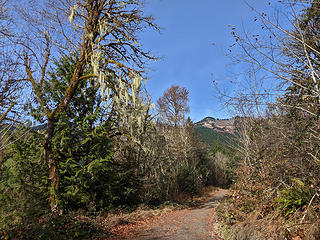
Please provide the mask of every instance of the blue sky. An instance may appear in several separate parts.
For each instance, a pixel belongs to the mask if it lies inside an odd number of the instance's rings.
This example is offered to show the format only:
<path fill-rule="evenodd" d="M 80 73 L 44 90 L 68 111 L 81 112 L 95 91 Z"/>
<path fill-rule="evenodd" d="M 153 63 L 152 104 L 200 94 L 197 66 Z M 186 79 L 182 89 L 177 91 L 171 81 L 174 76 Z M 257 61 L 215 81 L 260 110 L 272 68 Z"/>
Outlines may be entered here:
<path fill-rule="evenodd" d="M 211 116 L 217 118 L 226 118 L 231 116 L 227 110 L 222 107 L 215 95 L 214 88 L 211 81 L 212 77 L 221 83 L 230 80 L 230 72 L 235 72 L 240 71 L 238 66 L 230 65 L 230 59 L 226 56 L 229 46 L 235 42 L 231 34 L 231 27 L 242 29 L 244 25 L 246 29 L 254 28 L 254 14 L 242 0 L 146 0 L 146 5 L 145 12 L 154 16 L 158 25 L 162 28 L 161 34 L 154 32 L 146 32 L 141 35 L 141 41 L 145 48 L 149 49 L 156 55 L 162 57 L 160 61 L 150 64 L 152 70 L 147 74 L 150 79 L 147 83 L 147 89 L 152 95 L 154 103 L 162 95 L 164 91 L 172 85 L 177 85 L 185 87 L 190 91 L 190 116 L 193 121 L 198 121 L 207 116 Z M 248 0 L 248 3 L 259 10 L 264 11 L 268 6 L 268 1 L 260 0 Z"/>

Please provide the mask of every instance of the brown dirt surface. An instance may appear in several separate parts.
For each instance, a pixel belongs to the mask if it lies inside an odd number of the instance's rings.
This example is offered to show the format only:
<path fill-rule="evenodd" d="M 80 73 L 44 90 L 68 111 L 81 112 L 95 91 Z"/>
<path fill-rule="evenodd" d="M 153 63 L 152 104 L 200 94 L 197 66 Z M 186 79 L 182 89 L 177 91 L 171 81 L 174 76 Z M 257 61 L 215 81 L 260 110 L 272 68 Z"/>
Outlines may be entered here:
<path fill-rule="evenodd" d="M 219 240 L 221 239 L 215 232 L 214 214 L 215 208 L 220 200 L 227 196 L 228 192 L 227 190 L 218 190 L 210 193 L 208 197 L 201 202 L 198 206 L 186 209 L 171 211 L 155 216 L 138 221 L 133 224 L 119 225 L 112 229 L 112 231 L 115 237 L 110 239 L 115 240 L 125 239 L 128 240 L 202 240 L 212 239 Z"/>

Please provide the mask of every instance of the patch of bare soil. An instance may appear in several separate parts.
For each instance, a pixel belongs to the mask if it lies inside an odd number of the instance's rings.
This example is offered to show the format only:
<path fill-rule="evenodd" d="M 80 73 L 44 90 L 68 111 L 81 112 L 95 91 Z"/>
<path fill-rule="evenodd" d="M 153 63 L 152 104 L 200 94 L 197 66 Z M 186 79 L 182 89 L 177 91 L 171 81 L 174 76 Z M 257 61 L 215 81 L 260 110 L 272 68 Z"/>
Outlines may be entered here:
<path fill-rule="evenodd" d="M 113 240 L 123 239 L 132 240 L 164 240 L 168 239 L 173 240 L 184 240 L 221 239 L 215 232 L 214 215 L 214 211 L 219 201 L 227 195 L 228 191 L 226 190 L 220 190 L 211 193 L 203 202 L 196 207 L 179 210 L 167 211 L 155 216 L 148 217 L 132 224 L 118 225 L 111 230 L 115 236 Z"/>

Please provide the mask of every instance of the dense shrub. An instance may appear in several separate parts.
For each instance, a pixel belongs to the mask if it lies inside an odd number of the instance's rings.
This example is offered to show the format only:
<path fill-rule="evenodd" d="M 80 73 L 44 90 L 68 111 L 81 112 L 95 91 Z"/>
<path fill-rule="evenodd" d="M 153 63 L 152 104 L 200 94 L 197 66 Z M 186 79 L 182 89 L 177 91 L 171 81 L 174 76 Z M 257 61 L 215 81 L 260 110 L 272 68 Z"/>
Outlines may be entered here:
<path fill-rule="evenodd" d="M 22 129 L 16 132 L 16 135 L 12 139 L 13 143 L 3 150 L 3 161 L 0 167 L 0 228 L 16 224 L 23 220 L 31 222 L 49 210 L 47 202 L 48 195 L 47 186 L 48 180 L 46 175 L 47 169 L 46 165 L 43 161 L 41 147 L 42 136 L 38 133 L 29 129 Z"/>
<path fill-rule="evenodd" d="M 315 192 L 310 186 L 310 184 L 306 184 L 300 180 L 298 179 L 292 179 L 293 184 L 290 187 L 282 189 L 279 192 L 279 196 L 276 200 L 279 204 L 281 209 L 284 210 L 286 216 L 287 216 L 308 203 L 315 193 Z"/>
<path fill-rule="evenodd" d="M 195 194 L 199 194 L 202 187 L 204 186 L 205 176 L 202 175 L 198 167 L 197 166 L 183 165 L 178 168 L 176 179 L 177 177 L 177 182 L 178 192 L 184 193 Z"/>
<path fill-rule="evenodd" d="M 320 135 L 319 120 L 303 114 L 294 116 L 294 118 L 280 108 L 277 115 L 270 114 L 265 119 L 249 118 L 243 119 L 244 134 L 241 139 L 243 140 L 241 147 L 242 161 L 237 172 L 237 180 L 234 186 L 235 192 L 227 206 L 223 211 L 224 221 L 229 224 L 242 223 L 247 224 L 247 219 L 255 214 L 259 214 L 259 218 L 272 219 L 272 221 L 283 221 L 278 227 L 281 234 L 286 231 L 286 227 L 295 226 L 295 229 L 308 227 L 300 223 L 305 222 L 312 224 L 320 217 L 319 212 L 320 200 L 317 194 L 319 191 L 319 162 L 315 159 L 319 157 L 319 141 L 315 139 Z M 304 229 L 299 231 L 302 232 L 307 231 Z M 295 232 L 292 227 L 292 234 Z M 258 223 L 257 219 L 254 223 Z"/>

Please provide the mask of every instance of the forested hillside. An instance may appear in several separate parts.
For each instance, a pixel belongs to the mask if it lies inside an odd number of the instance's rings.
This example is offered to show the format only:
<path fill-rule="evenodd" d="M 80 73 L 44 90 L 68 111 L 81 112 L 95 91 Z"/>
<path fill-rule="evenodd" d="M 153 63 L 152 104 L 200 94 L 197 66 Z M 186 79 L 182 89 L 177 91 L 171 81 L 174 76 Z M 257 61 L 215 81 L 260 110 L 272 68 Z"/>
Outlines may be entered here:
<path fill-rule="evenodd" d="M 198 133 L 201 140 L 208 145 L 211 146 L 216 142 L 219 142 L 224 145 L 228 145 L 232 140 L 234 136 L 233 134 L 223 132 L 219 132 L 215 131 L 215 130 L 200 126 L 196 126 L 194 130 Z"/>
<path fill-rule="evenodd" d="M 199 134 L 199 138 L 206 144 L 211 147 L 215 144 L 218 143 L 225 146 L 226 148 L 231 147 L 235 145 L 236 137 L 236 125 L 233 119 L 228 119 L 222 120 L 216 119 L 209 117 L 207 117 L 196 123 L 195 124 L 195 131 Z"/>

